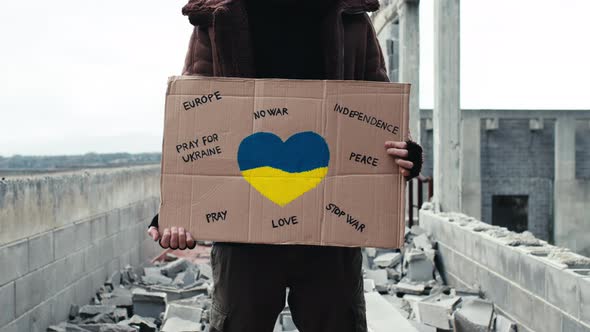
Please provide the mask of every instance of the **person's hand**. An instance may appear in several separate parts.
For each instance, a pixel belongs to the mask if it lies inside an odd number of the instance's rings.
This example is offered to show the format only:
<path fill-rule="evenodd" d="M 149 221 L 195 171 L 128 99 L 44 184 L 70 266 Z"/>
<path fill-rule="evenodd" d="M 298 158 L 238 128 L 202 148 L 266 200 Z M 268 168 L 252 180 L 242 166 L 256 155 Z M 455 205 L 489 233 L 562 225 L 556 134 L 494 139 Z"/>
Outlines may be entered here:
<path fill-rule="evenodd" d="M 148 229 L 148 233 L 151 238 L 155 241 L 159 241 L 160 246 L 165 249 L 169 248 L 172 249 L 178 249 L 182 250 L 187 249 L 194 249 L 196 245 L 196 242 L 190 233 L 181 227 L 177 227 L 165 228 L 161 234 L 160 233 L 157 227 L 152 226 Z"/>
<path fill-rule="evenodd" d="M 388 154 L 394 157 L 395 162 L 399 167 L 401 173 L 404 177 L 408 177 L 414 165 L 413 161 L 407 160 L 408 156 L 407 143 L 402 141 L 388 141 L 384 143 Z"/>

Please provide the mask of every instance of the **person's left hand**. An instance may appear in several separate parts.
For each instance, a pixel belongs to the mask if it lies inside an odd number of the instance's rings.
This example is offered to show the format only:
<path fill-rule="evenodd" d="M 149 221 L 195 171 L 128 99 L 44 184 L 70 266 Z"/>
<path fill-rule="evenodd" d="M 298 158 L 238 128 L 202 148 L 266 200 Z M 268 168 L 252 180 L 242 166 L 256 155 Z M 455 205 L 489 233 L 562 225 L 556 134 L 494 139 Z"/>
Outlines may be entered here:
<path fill-rule="evenodd" d="M 395 163 L 399 166 L 401 174 L 405 177 L 410 176 L 410 171 L 414 166 L 412 161 L 407 160 L 408 156 L 407 143 L 402 141 L 388 141 L 384 143 L 388 154 L 394 157 Z"/>

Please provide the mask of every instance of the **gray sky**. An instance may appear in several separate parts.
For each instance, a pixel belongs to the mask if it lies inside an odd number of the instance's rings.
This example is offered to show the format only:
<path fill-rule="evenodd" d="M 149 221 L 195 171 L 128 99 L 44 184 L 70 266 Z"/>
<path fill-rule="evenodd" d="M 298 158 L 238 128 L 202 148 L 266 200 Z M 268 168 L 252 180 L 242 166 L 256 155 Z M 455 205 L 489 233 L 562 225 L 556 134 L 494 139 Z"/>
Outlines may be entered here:
<path fill-rule="evenodd" d="M 44 0 L 4 2 L 0 14 L 0 155 L 25 154 L 76 154 L 90 152 L 153 152 L 161 149 L 165 86 L 167 77 L 180 73 L 191 29 L 187 19 L 179 14 L 184 0 L 84 0 Z M 585 18 L 590 11 L 590 1 L 582 0 L 555 1 L 545 0 L 463 0 L 461 4 L 461 107 L 466 108 L 503 108 L 590 109 L 590 95 L 586 81 L 590 76 L 590 47 L 587 40 L 590 24 Z M 421 0 L 421 108 L 431 108 L 433 103 L 432 0 Z"/>

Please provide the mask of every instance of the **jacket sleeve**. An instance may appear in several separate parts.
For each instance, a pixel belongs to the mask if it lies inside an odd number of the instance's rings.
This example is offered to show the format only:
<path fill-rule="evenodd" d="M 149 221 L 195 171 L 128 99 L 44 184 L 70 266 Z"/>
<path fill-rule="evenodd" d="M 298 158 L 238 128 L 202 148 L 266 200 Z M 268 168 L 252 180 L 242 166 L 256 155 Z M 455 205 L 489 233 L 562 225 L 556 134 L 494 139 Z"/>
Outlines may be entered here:
<path fill-rule="evenodd" d="M 366 61 L 365 68 L 366 80 L 373 81 L 383 81 L 388 82 L 390 81 L 387 73 L 384 57 L 372 23 L 367 15 L 364 15 L 368 25 L 367 32 L 367 40 L 365 56 Z"/>
<path fill-rule="evenodd" d="M 209 32 L 207 27 L 195 26 L 189 42 L 189 45 L 185 60 L 184 67 L 182 73 L 184 75 L 191 75 L 212 76 L 214 72 L 213 63 L 213 57 L 212 53 L 211 40 L 209 36 Z"/>

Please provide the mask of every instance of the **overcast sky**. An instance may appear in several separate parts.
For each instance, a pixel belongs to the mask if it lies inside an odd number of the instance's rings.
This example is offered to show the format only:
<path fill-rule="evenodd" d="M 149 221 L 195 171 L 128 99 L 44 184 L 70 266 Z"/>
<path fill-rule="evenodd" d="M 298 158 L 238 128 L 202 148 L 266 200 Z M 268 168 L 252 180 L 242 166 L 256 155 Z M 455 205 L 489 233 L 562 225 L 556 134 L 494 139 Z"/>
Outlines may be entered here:
<path fill-rule="evenodd" d="M 181 71 L 191 26 L 179 12 L 185 0 L 56 0 L 48 1 L 34 0 L 30 1 L 4 1 L 0 12 L 0 155 L 9 156 L 15 154 L 77 154 L 89 152 L 153 152 L 161 149 L 165 85 L 168 76 L 178 75 Z M 590 109 L 590 93 L 586 82 L 590 77 L 590 47 L 588 42 L 590 1 L 584 0 L 555 1 L 551 0 L 463 0 L 461 6 L 461 108 L 503 108 Z M 433 104 L 433 18 L 432 0 L 421 0 L 421 108 L 431 108 Z"/>

